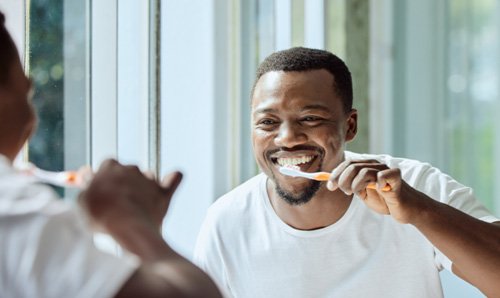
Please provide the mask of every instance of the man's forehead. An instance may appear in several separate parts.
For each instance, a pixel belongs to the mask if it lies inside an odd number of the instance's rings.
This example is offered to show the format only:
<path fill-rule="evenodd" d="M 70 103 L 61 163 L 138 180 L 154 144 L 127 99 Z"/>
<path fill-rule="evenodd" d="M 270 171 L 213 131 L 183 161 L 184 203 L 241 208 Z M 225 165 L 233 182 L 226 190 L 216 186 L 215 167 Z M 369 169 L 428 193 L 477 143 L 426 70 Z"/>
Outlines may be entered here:
<path fill-rule="evenodd" d="M 333 81 L 334 77 L 333 74 L 326 69 L 320 68 L 322 69 L 299 70 L 301 71 L 292 70 L 294 71 L 277 70 L 264 73 L 258 80 L 256 85 L 268 86 L 264 83 L 270 84 L 271 83 L 278 83 L 284 80 L 292 78 L 299 78 L 307 80 L 307 79 L 312 80 L 319 77 L 323 78 L 324 80 Z"/>
<path fill-rule="evenodd" d="M 301 108 L 307 106 L 320 106 L 329 107 L 338 95 L 334 91 L 333 77 L 328 71 L 321 69 L 320 70 L 302 71 L 273 71 L 266 73 L 260 78 L 255 87 L 252 98 L 252 109 L 255 110 L 274 105 L 291 105 L 297 107 L 297 104 Z"/>
<path fill-rule="evenodd" d="M 256 86 L 257 86 L 262 89 L 272 88 L 278 84 L 283 80 L 283 75 L 284 77 L 287 73 L 284 71 L 271 71 L 262 75 L 257 82 Z"/>
<path fill-rule="evenodd" d="M 318 70 L 296 71 L 271 71 L 262 75 L 256 83 L 254 90 L 253 97 L 259 97 L 262 93 L 277 92 L 284 90 L 290 90 L 295 88 L 316 90 L 333 91 L 334 85 L 334 80 L 333 75 L 326 70 L 322 69 L 316 69 Z"/>

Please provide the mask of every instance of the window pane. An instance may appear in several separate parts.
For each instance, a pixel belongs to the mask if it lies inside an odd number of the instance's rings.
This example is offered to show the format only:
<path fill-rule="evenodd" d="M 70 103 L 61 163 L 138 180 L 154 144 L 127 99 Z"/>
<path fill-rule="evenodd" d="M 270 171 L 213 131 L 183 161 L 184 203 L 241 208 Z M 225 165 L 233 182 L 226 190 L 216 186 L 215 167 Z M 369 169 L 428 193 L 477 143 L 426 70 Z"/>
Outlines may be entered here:
<path fill-rule="evenodd" d="M 33 101 L 39 118 L 38 129 L 29 144 L 29 160 L 42 169 L 57 171 L 76 168 L 87 163 L 87 132 L 86 128 L 87 110 L 87 61 L 86 24 L 87 6 L 85 2 L 79 1 L 47 0 L 32 0 L 27 4 L 28 30 L 28 37 L 27 50 L 29 73 L 34 82 L 35 92 Z M 65 194 L 62 189 L 57 189 L 61 196 Z"/>
<path fill-rule="evenodd" d="M 495 175 L 494 158 L 495 137 L 496 107 L 498 103 L 498 46 L 497 1 L 491 0 L 462 0 L 460 1 L 449 1 L 448 63 L 447 90 L 447 137 L 446 144 L 448 172 L 462 182 L 473 187 L 478 198 L 482 200 L 490 210 L 494 210 Z"/>
<path fill-rule="evenodd" d="M 63 129 L 64 129 L 63 112 L 64 75 L 63 70 L 63 33 L 62 29 L 63 23 L 62 12 L 63 8 L 61 0 L 54 1 L 32 1 L 30 6 L 29 35 L 29 73 L 33 80 L 35 85 L 34 103 L 39 117 L 38 130 L 29 144 L 29 159 L 40 167 L 49 170 L 62 170 L 64 164 L 63 160 L 64 156 Z"/>
<path fill-rule="evenodd" d="M 304 0 L 293 0 L 292 3 L 292 46 L 303 46 L 305 38 L 304 37 Z"/>
<path fill-rule="evenodd" d="M 345 30 L 346 15 L 345 17 L 346 7 L 345 0 L 333 0 L 325 2 L 325 12 L 326 18 L 325 31 L 326 49 L 334 53 L 341 58 L 345 60 L 346 41 Z"/>

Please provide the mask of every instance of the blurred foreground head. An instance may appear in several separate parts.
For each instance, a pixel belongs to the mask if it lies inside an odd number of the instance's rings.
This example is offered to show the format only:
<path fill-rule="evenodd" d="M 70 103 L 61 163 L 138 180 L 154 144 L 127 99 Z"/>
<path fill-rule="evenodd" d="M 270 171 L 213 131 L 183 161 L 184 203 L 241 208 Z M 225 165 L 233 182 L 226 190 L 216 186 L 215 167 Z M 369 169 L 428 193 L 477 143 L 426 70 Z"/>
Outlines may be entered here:
<path fill-rule="evenodd" d="M 0 11 L 0 153 L 12 161 L 19 152 L 23 145 L 33 132 L 36 120 L 29 97 L 32 85 L 29 79 L 25 76 L 16 47 L 12 39 L 5 26 L 5 16 Z"/>

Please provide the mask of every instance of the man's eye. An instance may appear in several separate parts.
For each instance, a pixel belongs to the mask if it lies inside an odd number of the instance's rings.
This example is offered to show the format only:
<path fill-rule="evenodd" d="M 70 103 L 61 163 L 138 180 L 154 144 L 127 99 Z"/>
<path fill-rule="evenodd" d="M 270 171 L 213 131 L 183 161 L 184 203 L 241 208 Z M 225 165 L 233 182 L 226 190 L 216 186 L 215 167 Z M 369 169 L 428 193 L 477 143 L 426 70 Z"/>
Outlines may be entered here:
<path fill-rule="evenodd" d="M 323 120 L 321 118 L 314 116 L 307 116 L 305 117 L 304 117 L 300 120 L 306 122 L 311 122 Z"/>
<path fill-rule="evenodd" d="M 276 124 L 276 121 L 275 121 L 271 119 L 264 119 L 258 122 L 260 123 L 257 124 L 267 126 Z"/>

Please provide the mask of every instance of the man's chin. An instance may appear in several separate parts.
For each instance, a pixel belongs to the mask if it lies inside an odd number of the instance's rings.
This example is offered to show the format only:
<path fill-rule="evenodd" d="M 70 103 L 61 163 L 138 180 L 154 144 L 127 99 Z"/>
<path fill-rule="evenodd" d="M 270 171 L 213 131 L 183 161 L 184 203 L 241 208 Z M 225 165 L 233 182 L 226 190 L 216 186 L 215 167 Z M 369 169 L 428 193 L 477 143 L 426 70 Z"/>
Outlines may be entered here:
<path fill-rule="evenodd" d="M 301 190 L 291 190 L 282 188 L 277 182 L 276 187 L 276 191 L 280 198 L 281 198 L 288 204 L 296 206 L 305 204 L 309 202 L 314 196 L 319 189 L 322 182 L 316 181 L 311 180 L 307 186 L 301 188 Z"/>

